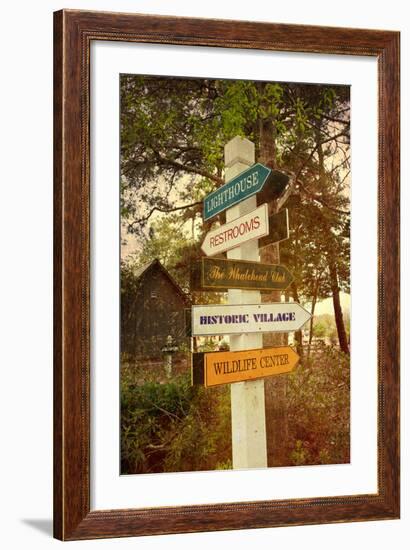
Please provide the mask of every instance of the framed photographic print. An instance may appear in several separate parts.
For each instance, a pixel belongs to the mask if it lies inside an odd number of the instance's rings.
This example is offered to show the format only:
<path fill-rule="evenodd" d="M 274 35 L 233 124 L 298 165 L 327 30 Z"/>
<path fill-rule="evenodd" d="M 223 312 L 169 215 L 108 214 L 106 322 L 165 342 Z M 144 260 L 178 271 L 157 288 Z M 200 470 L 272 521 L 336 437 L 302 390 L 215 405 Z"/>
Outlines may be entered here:
<path fill-rule="evenodd" d="M 63 10 L 54 14 L 54 186 L 55 251 L 54 256 L 54 533 L 58 539 L 67 540 L 399 518 L 399 36 L 398 32 Z"/>

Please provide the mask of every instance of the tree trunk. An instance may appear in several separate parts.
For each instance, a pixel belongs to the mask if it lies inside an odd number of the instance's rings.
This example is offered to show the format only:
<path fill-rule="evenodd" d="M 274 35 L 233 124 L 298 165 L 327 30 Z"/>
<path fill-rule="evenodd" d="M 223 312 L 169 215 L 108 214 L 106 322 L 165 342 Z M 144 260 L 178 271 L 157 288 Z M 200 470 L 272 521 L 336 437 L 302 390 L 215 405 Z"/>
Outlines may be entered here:
<path fill-rule="evenodd" d="M 286 409 L 286 389 L 287 381 L 286 376 L 275 376 L 265 378 L 265 404 L 267 449 L 268 467 L 286 465 L 286 443 L 288 439 L 288 429 Z M 258 128 L 259 137 L 258 144 L 258 161 L 271 168 L 275 168 L 275 128 L 272 119 L 266 117 L 265 121 L 260 118 Z M 280 264 L 279 243 L 273 243 L 260 251 L 260 258 L 262 262 Z M 285 345 L 284 335 L 275 333 L 263 334 L 263 347 Z M 281 298 L 281 291 L 275 291 L 262 294 L 262 302 L 279 302 Z M 269 214 L 277 212 L 276 200 L 268 205 Z M 260 82 L 259 87 L 262 96 L 265 84 Z"/>
<path fill-rule="evenodd" d="M 302 330 L 296 330 L 294 336 L 296 344 L 296 350 L 298 354 L 299 354 L 301 358 L 303 355 L 303 339 Z M 295 303 L 300 303 L 297 286 L 295 282 L 293 281 L 291 285 L 292 296 Z"/>
<path fill-rule="evenodd" d="M 316 280 L 316 281 L 314 289 L 314 293 L 312 297 L 311 316 L 309 324 L 309 334 L 308 355 L 307 353 L 308 359 L 310 356 L 312 339 L 313 337 L 313 324 L 315 308 L 317 301 L 318 293 L 320 282 L 320 275 Z"/>
<path fill-rule="evenodd" d="M 332 259 L 329 263 L 329 270 L 331 281 L 331 286 L 336 325 L 340 348 L 344 353 L 349 354 L 349 345 L 346 333 L 344 324 L 342 308 L 341 309 L 340 299 L 337 270 L 336 265 Z"/>
<path fill-rule="evenodd" d="M 336 325 L 340 348 L 345 353 L 349 354 L 349 344 L 346 333 L 343 319 L 343 315 L 340 303 L 340 299 L 337 268 L 334 258 L 330 257 L 329 264 L 329 269 L 335 318 Z M 325 173 L 324 158 L 322 145 L 320 143 L 320 133 L 318 129 L 316 132 L 316 138 L 318 145 L 319 179 L 321 183 Z"/>

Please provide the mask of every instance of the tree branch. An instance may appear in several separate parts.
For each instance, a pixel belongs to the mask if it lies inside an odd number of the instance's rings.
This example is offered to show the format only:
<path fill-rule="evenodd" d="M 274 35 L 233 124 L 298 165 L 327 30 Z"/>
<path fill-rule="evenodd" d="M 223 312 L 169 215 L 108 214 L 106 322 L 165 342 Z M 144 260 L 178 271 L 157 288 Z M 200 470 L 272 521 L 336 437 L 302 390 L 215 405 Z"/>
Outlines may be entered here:
<path fill-rule="evenodd" d="M 345 135 L 344 132 L 342 132 L 338 134 L 320 142 L 314 147 L 306 160 L 302 164 L 296 175 L 296 179 L 298 179 L 299 178 L 302 171 L 307 165 L 318 150 L 320 146 L 331 141 L 335 140 L 339 137 Z"/>
<path fill-rule="evenodd" d="M 173 159 L 167 158 L 163 156 L 157 151 L 153 150 L 158 159 L 162 164 L 171 166 L 179 170 L 194 174 L 199 175 L 217 183 L 221 185 L 225 182 L 219 177 L 215 175 L 210 173 L 205 170 L 185 165 Z"/>
<path fill-rule="evenodd" d="M 348 124 L 350 120 L 346 119 L 342 119 L 335 117 L 333 117 L 329 115 L 324 114 L 321 116 L 327 120 L 335 122 L 344 124 Z M 350 107 L 349 107 L 344 110 L 340 111 L 339 114 L 342 114 L 350 110 Z"/>
<path fill-rule="evenodd" d="M 323 206 L 336 213 L 345 215 L 349 215 L 351 213 L 348 211 L 344 211 L 346 210 L 339 209 L 330 205 L 321 197 L 309 191 L 300 180 L 299 178 L 297 181 L 298 184 L 301 188 L 309 197 L 318 202 Z"/>
<path fill-rule="evenodd" d="M 148 220 L 156 211 L 164 213 L 169 213 L 174 212 L 180 210 L 186 209 L 201 205 L 203 201 L 197 201 L 187 205 L 177 206 L 169 208 L 166 207 L 154 206 L 145 217 L 135 220 L 129 223 L 127 227 L 133 227 L 138 224 L 148 221 Z"/>

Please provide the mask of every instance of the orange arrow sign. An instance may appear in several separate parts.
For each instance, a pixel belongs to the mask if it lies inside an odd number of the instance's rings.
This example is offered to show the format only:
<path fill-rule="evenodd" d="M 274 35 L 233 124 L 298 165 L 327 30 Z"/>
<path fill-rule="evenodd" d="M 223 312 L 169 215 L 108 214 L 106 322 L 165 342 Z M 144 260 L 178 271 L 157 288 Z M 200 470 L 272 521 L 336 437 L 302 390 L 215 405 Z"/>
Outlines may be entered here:
<path fill-rule="evenodd" d="M 290 372 L 294 369 L 300 358 L 298 354 L 289 346 L 278 347 L 263 349 L 256 349 L 232 352 L 196 353 L 192 355 L 192 378 L 194 384 L 202 384 L 207 387 L 261 378 Z"/>

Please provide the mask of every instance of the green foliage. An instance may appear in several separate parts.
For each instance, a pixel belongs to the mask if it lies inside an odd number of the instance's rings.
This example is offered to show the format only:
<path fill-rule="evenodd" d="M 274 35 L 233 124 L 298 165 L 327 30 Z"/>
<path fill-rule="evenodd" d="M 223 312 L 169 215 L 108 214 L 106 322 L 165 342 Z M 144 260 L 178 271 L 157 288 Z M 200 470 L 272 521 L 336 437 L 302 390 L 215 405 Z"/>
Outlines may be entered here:
<path fill-rule="evenodd" d="M 155 258 L 159 259 L 163 266 L 169 268 L 180 256 L 181 250 L 187 243 L 188 239 L 182 229 L 184 222 L 179 214 L 168 214 L 167 216 L 156 219 L 150 227 L 149 238 L 145 240 L 143 249 L 138 256 L 139 265 L 142 265 L 151 261 Z"/>
<path fill-rule="evenodd" d="M 207 391 L 202 387 L 191 386 L 189 373 L 176 376 L 169 383 L 161 383 L 148 378 L 143 382 L 137 368 L 128 367 L 123 369 L 121 380 L 121 473 L 138 473 L 210 470 L 216 469 L 229 463 L 231 455 L 230 428 L 230 406 L 229 389 L 224 388 L 213 391 Z"/>
<path fill-rule="evenodd" d="M 313 328 L 313 336 L 317 337 L 322 339 L 326 337 L 332 340 L 336 337 L 335 344 L 337 340 L 337 334 L 334 316 L 329 314 L 322 314 L 314 317 Z M 346 320 L 350 319 L 347 315 Z"/>
<path fill-rule="evenodd" d="M 290 455 L 291 460 L 294 465 L 305 465 L 308 461 L 309 454 L 307 450 L 304 446 L 303 441 L 297 439 L 295 443 L 295 447 L 292 451 Z"/>
<path fill-rule="evenodd" d="M 306 358 L 288 378 L 287 405 L 287 419 L 289 430 L 287 442 L 291 463 L 295 465 L 345 463 L 350 461 L 350 364 L 349 357 L 334 348 L 324 345 L 311 359 Z"/>
<path fill-rule="evenodd" d="M 185 250 L 190 248 L 190 240 L 183 228 L 185 221 L 179 213 L 175 213 L 155 219 L 150 227 L 148 238 L 144 240 L 143 249 L 136 254 L 131 256 L 127 259 L 127 263 L 130 269 L 134 269 L 147 263 L 157 258 L 161 263 L 171 274 L 183 288 L 188 288 L 189 274 L 187 270 L 174 269 L 176 265 L 180 264 Z"/>
<path fill-rule="evenodd" d="M 326 325 L 322 322 L 316 322 L 313 326 L 313 335 L 316 337 L 320 338 L 324 338 L 327 334 L 327 329 Z"/>
<path fill-rule="evenodd" d="M 134 232 L 142 230 L 154 206 L 167 211 L 175 197 L 172 192 L 177 188 L 180 178 L 190 176 L 189 195 L 200 199 L 221 183 L 223 170 L 223 147 L 235 134 L 255 141 L 257 157 L 263 145 L 262 140 L 267 138 L 275 143 L 276 157 L 269 160 L 274 164 L 289 155 L 291 148 L 300 156 L 300 142 L 308 142 L 314 132 L 313 121 L 321 121 L 324 116 L 335 111 L 346 93 L 344 88 L 283 83 L 234 80 L 190 79 L 125 75 L 121 79 L 121 166 L 122 184 L 121 203 L 123 219 L 129 222 L 129 229 Z M 272 130 L 271 136 L 261 136 L 260 129 L 265 123 L 270 123 Z M 194 205 L 192 212 L 201 212 Z"/>
<path fill-rule="evenodd" d="M 231 461 L 230 459 L 225 461 L 217 463 L 215 469 L 222 470 L 226 470 L 233 469 L 232 459 Z"/>

